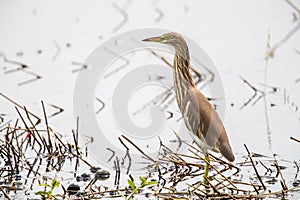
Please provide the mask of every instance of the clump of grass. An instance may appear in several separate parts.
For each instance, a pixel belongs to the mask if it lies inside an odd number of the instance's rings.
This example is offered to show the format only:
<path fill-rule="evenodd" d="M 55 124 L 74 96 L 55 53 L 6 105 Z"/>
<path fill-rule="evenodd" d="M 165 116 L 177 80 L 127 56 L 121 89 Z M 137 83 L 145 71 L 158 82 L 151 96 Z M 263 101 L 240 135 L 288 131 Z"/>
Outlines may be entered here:
<path fill-rule="evenodd" d="M 121 195 L 125 200 L 129 200 L 133 199 L 135 194 L 138 194 L 141 189 L 144 188 L 156 185 L 159 183 L 156 181 L 148 181 L 146 177 L 144 177 L 140 176 L 139 179 L 140 180 L 140 184 L 136 185 L 134 181 L 135 180 L 128 179 L 128 184 L 131 189 L 131 194 L 128 196 L 123 195 L 125 194 L 121 194 Z"/>
<path fill-rule="evenodd" d="M 48 199 L 56 199 L 57 196 L 61 197 L 61 195 L 59 194 L 53 194 L 53 190 L 58 187 L 60 186 L 60 182 L 55 178 L 51 181 L 51 185 L 46 183 L 44 184 L 39 184 L 39 186 L 45 187 L 45 189 L 45 190 L 41 190 L 37 192 L 35 192 L 35 195 L 39 195 L 43 198 Z M 48 190 L 46 190 L 47 189 L 48 187 Z"/>

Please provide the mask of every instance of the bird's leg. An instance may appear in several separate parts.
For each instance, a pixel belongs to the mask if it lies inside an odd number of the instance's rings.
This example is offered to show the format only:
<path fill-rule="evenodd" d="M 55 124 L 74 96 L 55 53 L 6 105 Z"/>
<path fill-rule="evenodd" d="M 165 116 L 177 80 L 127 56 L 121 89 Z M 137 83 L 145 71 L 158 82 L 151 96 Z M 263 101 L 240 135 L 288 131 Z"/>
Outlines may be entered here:
<path fill-rule="evenodd" d="M 208 175 L 210 163 L 210 158 L 208 153 L 205 154 L 205 159 L 206 165 L 204 173 L 204 185 L 207 186 L 208 184 Z"/>

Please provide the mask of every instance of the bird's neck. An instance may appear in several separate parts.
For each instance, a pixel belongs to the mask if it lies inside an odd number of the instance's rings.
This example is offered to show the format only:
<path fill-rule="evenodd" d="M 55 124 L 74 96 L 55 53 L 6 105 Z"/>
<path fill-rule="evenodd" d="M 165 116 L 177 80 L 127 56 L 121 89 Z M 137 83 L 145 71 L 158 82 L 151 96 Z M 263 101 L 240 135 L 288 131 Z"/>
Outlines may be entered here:
<path fill-rule="evenodd" d="M 193 80 L 192 76 L 190 72 L 190 65 L 188 49 L 183 55 L 183 52 L 178 53 L 176 49 L 176 51 L 174 59 L 174 86 L 177 102 L 180 109 L 181 110 L 186 97 L 188 92 L 190 88 L 195 87 L 195 84 Z"/>

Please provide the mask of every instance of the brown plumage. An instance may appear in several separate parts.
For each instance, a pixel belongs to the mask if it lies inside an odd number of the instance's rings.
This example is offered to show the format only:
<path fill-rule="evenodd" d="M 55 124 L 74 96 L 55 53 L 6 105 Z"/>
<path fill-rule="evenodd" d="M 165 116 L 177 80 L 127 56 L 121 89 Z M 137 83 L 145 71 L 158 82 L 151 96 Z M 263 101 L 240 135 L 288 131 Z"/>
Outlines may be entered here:
<path fill-rule="evenodd" d="M 234 161 L 234 156 L 228 140 L 227 134 L 222 122 L 217 113 L 213 107 L 207 99 L 199 90 L 195 88 L 189 89 L 187 97 L 184 102 L 182 107 L 184 113 L 188 114 L 184 117 L 185 123 L 188 128 L 196 137 L 193 137 L 195 141 L 200 147 L 205 154 L 208 148 L 209 149 L 220 152 L 224 157 L 230 161 Z M 197 139 L 199 137 L 200 141 Z"/>
<path fill-rule="evenodd" d="M 175 49 L 174 64 L 174 86 L 177 103 L 182 114 L 187 127 L 192 134 L 194 140 L 202 150 L 207 157 L 209 164 L 209 159 L 207 149 L 219 152 L 227 159 L 232 162 L 235 159 L 230 145 L 226 131 L 218 114 L 207 99 L 196 87 L 190 72 L 190 59 L 188 47 L 184 39 L 180 34 L 171 32 L 158 37 L 149 38 L 142 41 L 150 41 L 164 43 L 173 46 Z"/>

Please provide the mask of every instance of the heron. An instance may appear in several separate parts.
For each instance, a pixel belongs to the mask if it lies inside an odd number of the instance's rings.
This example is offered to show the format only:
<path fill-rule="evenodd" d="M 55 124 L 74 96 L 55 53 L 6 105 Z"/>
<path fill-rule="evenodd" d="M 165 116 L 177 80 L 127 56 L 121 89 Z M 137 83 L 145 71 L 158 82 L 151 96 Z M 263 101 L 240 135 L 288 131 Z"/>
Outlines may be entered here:
<path fill-rule="evenodd" d="M 148 42 L 156 42 L 165 44 L 175 48 L 175 52 L 173 66 L 174 87 L 177 103 L 187 128 L 191 134 L 194 141 L 198 145 L 205 156 L 206 164 L 204 174 L 204 184 L 208 185 L 208 176 L 210 163 L 210 159 L 208 150 L 221 153 L 228 161 L 233 162 L 235 158 L 223 123 L 218 114 L 212 105 L 201 91 L 197 89 L 190 70 L 190 58 L 188 46 L 184 38 L 178 33 L 174 32 L 170 32 L 157 37 L 153 37 L 141 40 Z"/>

